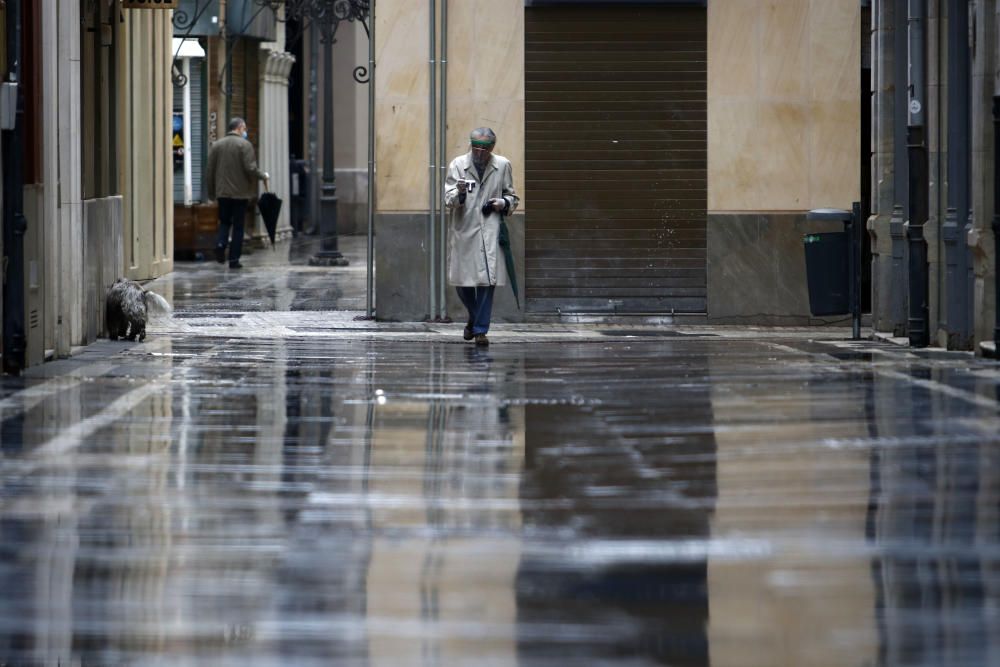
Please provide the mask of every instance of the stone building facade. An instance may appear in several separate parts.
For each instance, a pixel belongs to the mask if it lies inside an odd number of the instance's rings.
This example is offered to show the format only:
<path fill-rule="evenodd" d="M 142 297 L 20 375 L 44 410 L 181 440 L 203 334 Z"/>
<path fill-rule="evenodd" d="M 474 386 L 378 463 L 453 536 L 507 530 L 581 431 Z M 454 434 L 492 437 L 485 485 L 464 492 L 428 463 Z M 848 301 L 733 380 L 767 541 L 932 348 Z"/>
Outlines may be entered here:
<path fill-rule="evenodd" d="M 5 235 L 18 226 L 18 216 L 23 214 L 23 234 L 14 234 L 4 250 L 5 261 L 17 271 L 17 278 L 8 274 L 4 315 L 4 365 L 8 372 L 42 362 L 46 356 L 68 356 L 73 347 L 90 343 L 102 332 L 105 289 L 119 276 L 150 280 L 173 269 L 170 148 L 170 10 L 126 9 L 119 0 L 96 2 L 43 0 L 35 2 L 5 2 L 6 36 L 19 32 L 20 58 L 6 58 L 5 82 L 21 81 L 16 94 L 20 99 L 17 128 L 3 132 L 2 142 L 8 152 L 16 145 L 17 159 L 5 164 L 13 180 L 5 181 L 4 199 L 18 202 L 20 211 L 4 214 Z M 7 38 L 4 48 L 10 54 L 13 42 Z M 21 72 L 11 69 L 17 61 Z"/>
<path fill-rule="evenodd" d="M 504 320 L 559 313 L 646 314 L 715 323 L 810 324 L 801 236 L 818 228 L 807 224 L 804 213 L 814 207 L 848 208 L 862 196 L 862 10 L 856 0 L 692 0 L 636 3 L 589 3 L 555 0 L 477 0 L 422 2 L 380 0 L 376 9 L 377 68 L 376 301 L 380 319 L 422 319 L 461 310 L 440 278 L 442 225 L 430 207 L 430 174 L 467 149 L 468 130 L 485 124 L 499 134 L 497 151 L 511 159 L 522 204 L 511 225 L 527 309 L 518 312 L 511 294 L 498 294 L 497 313 Z M 441 128 L 444 107 L 444 148 L 431 155 L 431 126 Z M 432 73 L 438 83 L 430 95 Z"/>
<path fill-rule="evenodd" d="M 995 354 L 996 321 L 996 208 L 997 204 L 995 132 L 1000 94 L 995 78 L 1000 66 L 997 36 L 998 4 L 993 0 L 927 0 L 923 2 L 876 0 L 872 1 L 872 96 L 873 100 L 872 215 L 868 223 L 873 249 L 873 329 L 889 335 L 908 337 L 914 346 L 930 345 Z"/>

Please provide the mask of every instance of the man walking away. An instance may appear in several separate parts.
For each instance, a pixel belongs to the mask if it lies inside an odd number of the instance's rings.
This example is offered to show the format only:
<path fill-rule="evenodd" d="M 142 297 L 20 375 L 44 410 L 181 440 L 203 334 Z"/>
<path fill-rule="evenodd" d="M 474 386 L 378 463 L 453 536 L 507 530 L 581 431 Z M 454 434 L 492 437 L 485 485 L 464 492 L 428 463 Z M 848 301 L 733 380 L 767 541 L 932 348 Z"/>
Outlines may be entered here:
<path fill-rule="evenodd" d="M 463 336 L 465 340 L 474 340 L 477 345 L 488 345 L 487 333 L 489 329 L 495 287 L 507 285 L 508 278 L 505 263 L 497 260 L 501 253 L 498 242 L 501 216 L 512 213 L 520 200 L 513 188 L 512 169 L 509 159 L 493 153 L 497 135 L 490 128 L 479 128 L 471 132 L 469 152 L 456 158 L 450 163 L 445 185 L 445 200 L 450 219 L 449 234 L 448 281 L 456 287 L 460 298 L 469 313 Z"/>
<path fill-rule="evenodd" d="M 243 268 L 240 262 L 244 232 L 245 214 L 249 201 L 257 196 L 257 180 L 264 180 L 266 190 L 269 179 L 268 174 L 258 169 L 253 147 L 247 138 L 247 126 L 243 118 L 235 117 L 228 123 L 228 135 L 212 144 L 209 152 L 206 176 L 209 200 L 218 200 L 219 227 L 215 249 L 215 260 L 223 264 L 226 259 L 226 250 L 232 228 L 232 243 L 229 254 L 229 267 L 233 269 Z"/>

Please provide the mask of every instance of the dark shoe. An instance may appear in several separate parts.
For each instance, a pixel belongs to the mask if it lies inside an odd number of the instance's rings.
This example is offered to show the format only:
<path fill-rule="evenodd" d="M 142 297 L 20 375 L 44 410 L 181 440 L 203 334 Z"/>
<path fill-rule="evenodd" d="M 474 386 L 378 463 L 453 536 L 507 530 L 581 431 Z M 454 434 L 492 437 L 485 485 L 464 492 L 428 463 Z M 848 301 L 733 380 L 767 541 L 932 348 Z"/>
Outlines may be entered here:
<path fill-rule="evenodd" d="M 232 262 L 229 264 L 229 268 L 232 269 L 242 269 L 243 265 L 241 263 L 237 261 L 238 262 Z"/>
<path fill-rule="evenodd" d="M 216 262 L 220 264 L 225 262 L 225 248 L 217 247 L 214 250 Z"/>
<path fill-rule="evenodd" d="M 475 337 L 470 326 L 466 326 L 463 331 L 463 337 L 465 341 L 470 341 Z"/>
<path fill-rule="evenodd" d="M 480 346 L 489 346 L 489 341 L 486 334 L 476 334 L 475 337 L 475 345 Z"/>

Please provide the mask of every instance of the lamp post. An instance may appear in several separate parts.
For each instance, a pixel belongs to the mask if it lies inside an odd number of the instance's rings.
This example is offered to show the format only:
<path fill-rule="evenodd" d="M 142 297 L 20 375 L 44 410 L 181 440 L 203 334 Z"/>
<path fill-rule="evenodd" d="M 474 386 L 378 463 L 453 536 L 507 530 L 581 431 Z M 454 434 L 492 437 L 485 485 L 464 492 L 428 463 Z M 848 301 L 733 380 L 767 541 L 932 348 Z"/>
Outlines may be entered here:
<path fill-rule="evenodd" d="M 346 266 L 348 261 L 339 250 L 337 232 L 338 214 L 335 177 L 334 154 L 334 106 L 332 52 L 333 39 L 322 39 L 323 47 L 323 123 L 322 180 L 320 194 L 320 217 L 318 223 L 318 231 L 321 237 L 321 250 L 310 258 L 309 264 L 313 266 Z"/>
<path fill-rule="evenodd" d="M 295 21 L 318 36 L 322 44 L 323 118 L 322 179 L 321 184 L 318 229 L 321 236 L 322 249 L 309 260 L 311 266 L 344 266 L 349 263 L 339 250 L 337 232 L 338 217 L 334 157 L 334 103 L 332 49 L 338 27 L 342 21 L 359 21 L 365 24 L 370 14 L 370 0 L 254 0 L 260 6 L 270 8 L 281 21 Z"/>

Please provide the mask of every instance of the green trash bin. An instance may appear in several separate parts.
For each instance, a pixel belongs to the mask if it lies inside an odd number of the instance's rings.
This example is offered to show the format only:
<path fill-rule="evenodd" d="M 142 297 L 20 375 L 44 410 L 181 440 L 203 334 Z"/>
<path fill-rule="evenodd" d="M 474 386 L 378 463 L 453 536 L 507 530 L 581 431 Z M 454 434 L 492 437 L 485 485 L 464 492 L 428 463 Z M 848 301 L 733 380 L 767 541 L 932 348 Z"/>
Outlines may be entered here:
<path fill-rule="evenodd" d="M 847 264 L 849 239 L 846 231 L 806 234 L 803 239 L 804 243 L 810 312 L 814 316 L 844 315 L 850 313 L 849 269 Z"/>

